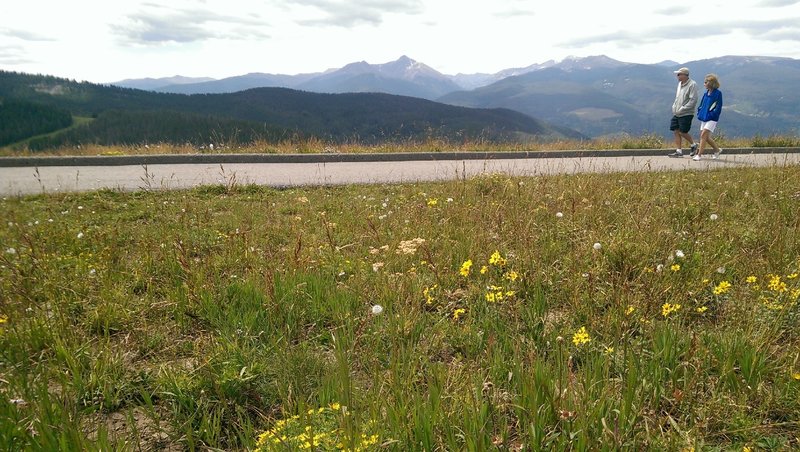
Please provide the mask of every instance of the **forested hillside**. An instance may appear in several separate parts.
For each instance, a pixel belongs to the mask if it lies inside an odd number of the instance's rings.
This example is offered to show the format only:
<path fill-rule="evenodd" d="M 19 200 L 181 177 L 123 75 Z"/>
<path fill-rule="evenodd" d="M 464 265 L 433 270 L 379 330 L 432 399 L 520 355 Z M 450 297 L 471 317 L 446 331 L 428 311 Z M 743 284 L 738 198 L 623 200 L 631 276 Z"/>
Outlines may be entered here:
<path fill-rule="evenodd" d="M 91 142 L 101 144 L 127 144 L 160 141 L 175 143 L 207 143 L 210 137 L 219 137 L 226 142 L 247 144 L 253 140 L 284 140 L 290 137 L 318 138 L 328 142 L 355 142 L 369 144 L 388 141 L 420 141 L 429 139 L 510 141 L 569 137 L 583 138 L 579 133 L 565 128 L 556 128 L 522 113 L 502 108 L 483 109 L 453 106 L 411 97 L 374 93 L 330 94 L 311 93 L 283 88 L 261 88 L 227 94 L 206 94 L 188 95 L 159 93 L 70 81 L 53 77 L 0 71 L 0 99 L 24 101 L 67 111 L 73 115 L 93 117 L 97 120 L 53 137 L 32 140 L 30 147 L 38 149 Z"/>
<path fill-rule="evenodd" d="M 32 136 L 47 133 L 67 127 L 72 124 L 72 117 L 69 111 L 59 108 L 29 102 L 10 99 L 6 100 L 0 99 L 0 147 Z"/>

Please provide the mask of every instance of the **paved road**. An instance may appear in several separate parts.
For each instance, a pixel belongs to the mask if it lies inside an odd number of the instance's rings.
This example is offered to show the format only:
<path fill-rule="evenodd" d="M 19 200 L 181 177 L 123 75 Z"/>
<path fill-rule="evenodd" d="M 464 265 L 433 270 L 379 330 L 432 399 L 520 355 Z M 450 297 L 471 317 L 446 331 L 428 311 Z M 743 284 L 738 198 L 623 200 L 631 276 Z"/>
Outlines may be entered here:
<path fill-rule="evenodd" d="M 149 156 L 117 158 L 0 159 L 0 195 L 5 196 L 112 189 L 121 191 L 175 189 L 212 184 L 256 184 L 280 187 L 312 185 L 317 186 L 357 183 L 403 183 L 466 178 L 483 174 L 502 173 L 521 176 L 547 175 L 561 173 L 651 171 L 704 170 L 723 168 L 796 165 L 800 164 L 800 148 L 784 149 L 739 149 L 727 151 L 717 160 L 693 161 L 687 157 L 680 159 L 666 157 L 664 151 L 646 151 L 598 152 L 564 151 L 559 153 L 485 154 L 438 154 L 354 156 L 268 156 L 218 155 L 201 158 L 197 156 Z"/>

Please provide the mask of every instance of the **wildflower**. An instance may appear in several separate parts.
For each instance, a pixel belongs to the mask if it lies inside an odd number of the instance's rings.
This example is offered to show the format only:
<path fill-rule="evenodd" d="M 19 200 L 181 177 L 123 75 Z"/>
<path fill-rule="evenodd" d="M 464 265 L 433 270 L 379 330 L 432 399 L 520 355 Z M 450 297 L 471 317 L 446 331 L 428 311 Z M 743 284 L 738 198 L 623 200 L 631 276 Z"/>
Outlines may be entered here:
<path fill-rule="evenodd" d="M 716 270 L 716 272 L 720 274 L 724 274 L 726 271 L 725 267 L 718 267 Z"/>
<path fill-rule="evenodd" d="M 504 279 L 511 281 L 515 281 L 519 278 L 519 274 L 515 271 L 511 270 L 513 271 L 506 272 L 503 276 Z"/>
<path fill-rule="evenodd" d="M 11 255 L 16 254 L 16 249 L 12 247 L 10 247 L 6 249 L 6 253 Z"/>
<path fill-rule="evenodd" d="M 610 346 L 606 346 L 604 349 L 603 353 L 606 355 L 608 355 L 613 354 L 614 350 L 614 348 Z"/>
<path fill-rule="evenodd" d="M 0 315 L 0 324 L 7 323 L 8 319 L 9 318 L 5 315 Z"/>
<path fill-rule="evenodd" d="M 602 249 L 602 245 L 598 242 L 596 242 L 595 244 L 594 242 L 593 249 L 597 251 L 598 251 Z"/>
<path fill-rule="evenodd" d="M 439 286 L 435 283 L 433 286 L 424 288 L 423 290 L 423 294 L 428 305 L 432 304 L 435 300 L 434 296 L 430 293 L 434 290 Z"/>
<path fill-rule="evenodd" d="M 678 311 L 682 308 L 680 304 L 676 304 L 664 303 L 662 306 L 662 316 L 666 318 L 667 317 L 672 313 Z"/>
<path fill-rule="evenodd" d="M 796 272 L 786 276 L 787 279 L 794 279 L 798 278 L 798 273 Z"/>
<path fill-rule="evenodd" d="M 557 212 L 556 215 L 557 218 L 561 218 L 563 217 L 563 213 L 561 212 Z"/>
<path fill-rule="evenodd" d="M 486 274 L 488 271 L 488 267 L 484 265 L 484 266 L 481 267 L 480 272 L 482 274 Z"/>
<path fill-rule="evenodd" d="M 578 346 L 582 345 L 591 341 L 591 339 L 586 331 L 586 327 L 581 327 L 578 331 L 574 333 L 572 340 L 573 343 Z"/>
<path fill-rule="evenodd" d="M 713 290 L 714 295 L 721 295 L 726 293 L 730 289 L 731 285 L 728 281 L 721 281 Z"/>
<path fill-rule="evenodd" d="M 684 252 L 681 250 L 679 249 L 675 251 L 675 257 L 678 258 L 684 258 L 685 256 Z"/>
<path fill-rule="evenodd" d="M 634 312 L 635 308 L 634 306 L 629 306 L 626 311 L 625 315 L 628 316 L 630 315 Z"/>
<path fill-rule="evenodd" d="M 335 402 L 331 404 L 330 407 L 332 410 L 337 411 L 341 408 L 341 405 L 337 402 Z"/>
<path fill-rule="evenodd" d="M 677 264 L 672 264 L 670 267 L 671 271 L 676 272 L 680 271 L 681 267 L 681 265 L 676 263 Z"/>
<path fill-rule="evenodd" d="M 795 372 L 792 374 L 792 378 L 795 380 L 800 381 L 800 372 Z"/>
<path fill-rule="evenodd" d="M 709 218 L 710 218 L 711 221 L 716 221 L 718 219 L 718 215 L 716 214 L 711 214 Z"/>
<path fill-rule="evenodd" d="M 706 306 L 702 306 L 700 307 L 699 307 L 695 310 L 699 313 L 703 313 L 707 311 L 708 309 L 708 307 Z"/>
<path fill-rule="evenodd" d="M 396 254 L 403 254 L 407 255 L 416 253 L 418 247 L 425 243 L 427 241 L 422 238 L 415 238 L 410 240 L 400 242 L 396 251 Z"/>
<path fill-rule="evenodd" d="M 84 233 L 83 232 L 79 232 L 77 235 L 77 238 L 80 239 L 84 237 Z"/>
<path fill-rule="evenodd" d="M 473 264 L 472 259 L 467 259 L 469 260 L 464 261 L 461 266 L 459 272 L 462 276 L 466 277 L 469 276 L 471 268 Z"/>
<path fill-rule="evenodd" d="M 371 311 L 372 315 L 379 315 L 383 312 L 383 308 L 381 305 L 377 304 L 372 306 Z"/>
<path fill-rule="evenodd" d="M 489 264 L 495 265 L 499 267 L 503 267 L 506 265 L 507 261 L 506 259 L 502 257 L 499 251 L 495 250 L 491 256 L 489 260 Z"/>
<path fill-rule="evenodd" d="M 785 282 L 781 281 L 781 277 L 778 275 L 771 275 L 770 280 L 768 284 L 768 289 L 777 292 L 787 292 L 787 286 Z"/>
<path fill-rule="evenodd" d="M 460 308 L 453 310 L 453 319 L 455 320 L 459 320 L 459 317 L 466 312 L 465 309 L 461 308 Z"/>
<path fill-rule="evenodd" d="M 427 205 L 430 207 L 436 206 L 438 203 L 438 199 L 436 198 L 429 198 L 427 201 Z"/>
<path fill-rule="evenodd" d="M 656 267 L 656 272 L 660 273 L 661 272 L 663 271 L 664 265 L 662 264 L 658 264 Z"/>
<path fill-rule="evenodd" d="M 385 264 L 382 262 L 376 262 L 372 264 L 373 273 L 374 272 L 378 272 Z"/>
<path fill-rule="evenodd" d="M 746 283 L 751 284 L 753 284 L 757 282 L 757 277 L 752 275 L 746 278 Z"/>

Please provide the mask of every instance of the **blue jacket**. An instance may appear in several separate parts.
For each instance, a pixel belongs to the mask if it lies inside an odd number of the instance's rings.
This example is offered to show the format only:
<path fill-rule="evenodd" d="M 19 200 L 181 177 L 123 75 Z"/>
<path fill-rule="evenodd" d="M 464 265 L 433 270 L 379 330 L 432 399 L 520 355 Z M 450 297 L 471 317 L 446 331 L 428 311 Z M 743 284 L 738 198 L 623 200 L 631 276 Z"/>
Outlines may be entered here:
<path fill-rule="evenodd" d="M 720 116 L 723 104 L 722 92 L 718 89 L 713 89 L 710 94 L 706 91 L 703 95 L 697 111 L 697 119 L 701 121 L 718 121 Z"/>

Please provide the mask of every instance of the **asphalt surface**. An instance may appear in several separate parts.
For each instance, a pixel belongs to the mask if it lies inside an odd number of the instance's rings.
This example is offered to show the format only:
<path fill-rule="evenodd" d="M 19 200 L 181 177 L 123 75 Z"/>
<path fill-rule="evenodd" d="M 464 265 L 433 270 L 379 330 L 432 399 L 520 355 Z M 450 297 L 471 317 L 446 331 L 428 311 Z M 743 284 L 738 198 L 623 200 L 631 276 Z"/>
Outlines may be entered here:
<path fill-rule="evenodd" d="M 105 189 L 126 191 L 183 189 L 204 185 L 237 185 L 256 184 L 277 187 L 338 185 L 342 184 L 403 183 L 467 178 L 484 174 L 501 173 L 518 176 L 531 176 L 552 174 L 700 170 L 746 167 L 800 165 L 800 148 L 741 148 L 725 150 L 719 159 L 706 158 L 698 163 L 688 158 L 667 158 L 668 150 L 619 150 L 585 151 L 413 153 L 359 154 L 224 154 L 36 157 L 0 157 L 0 195 L 8 197 L 44 193 L 78 192 Z"/>

